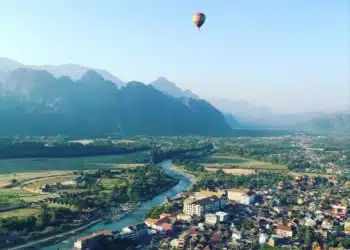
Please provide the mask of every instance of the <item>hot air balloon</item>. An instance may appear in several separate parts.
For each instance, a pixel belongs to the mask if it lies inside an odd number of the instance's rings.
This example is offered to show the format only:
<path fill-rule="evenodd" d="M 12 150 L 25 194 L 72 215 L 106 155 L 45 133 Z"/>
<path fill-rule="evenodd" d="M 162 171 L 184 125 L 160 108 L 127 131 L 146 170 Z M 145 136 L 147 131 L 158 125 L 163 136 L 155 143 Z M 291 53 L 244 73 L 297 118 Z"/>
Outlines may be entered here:
<path fill-rule="evenodd" d="M 206 19 L 206 16 L 202 13 L 199 12 L 197 13 L 193 16 L 193 22 L 197 27 L 199 30 L 200 28 L 204 23 Z"/>

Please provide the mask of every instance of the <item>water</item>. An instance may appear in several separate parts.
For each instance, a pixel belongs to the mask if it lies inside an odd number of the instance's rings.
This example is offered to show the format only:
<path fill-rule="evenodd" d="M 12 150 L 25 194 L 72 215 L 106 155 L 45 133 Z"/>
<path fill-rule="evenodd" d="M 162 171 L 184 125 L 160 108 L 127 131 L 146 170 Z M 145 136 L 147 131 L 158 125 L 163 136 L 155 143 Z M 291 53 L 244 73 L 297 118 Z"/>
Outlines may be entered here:
<path fill-rule="evenodd" d="M 166 197 L 172 197 L 183 191 L 187 190 L 191 183 L 189 179 L 170 170 L 169 167 L 171 165 L 171 161 L 165 161 L 159 165 L 165 170 L 168 175 L 178 178 L 180 180 L 178 184 L 172 188 L 165 192 L 146 202 L 143 202 L 140 207 L 136 209 L 125 217 L 118 221 L 113 222 L 110 224 L 99 223 L 93 226 L 85 231 L 79 233 L 79 235 L 70 238 L 54 245 L 42 248 L 40 249 L 47 250 L 56 250 L 58 249 L 63 250 L 67 250 L 73 248 L 74 243 L 77 238 L 93 233 L 102 229 L 109 230 L 119 230 L 128 225 L 142 223 L 144 220 L 146 215 L 151 208 L 164 202 Z"/>

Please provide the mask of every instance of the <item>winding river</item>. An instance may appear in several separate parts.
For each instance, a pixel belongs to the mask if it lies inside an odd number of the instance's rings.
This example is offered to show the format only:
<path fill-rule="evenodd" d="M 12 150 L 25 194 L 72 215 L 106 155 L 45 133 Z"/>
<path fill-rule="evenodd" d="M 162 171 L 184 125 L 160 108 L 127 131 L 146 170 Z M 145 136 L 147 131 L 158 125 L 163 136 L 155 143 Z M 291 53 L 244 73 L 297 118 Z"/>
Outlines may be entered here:
<path fill-rule="evenodd" d="M 100 230 L 100 229 L 113 230 L 119 230 L 128 225 L 142 223 L 144 220 L 147 213 L 152 207 L 163 203 L 166 197 L 172 197 L 183 191 L 187 190 L 191 183 L 191 182 L 186 176 L 176 173 L 170 169 L 171 161 L 164 161 L 159 165 L 164 169 L 168 175 L 172 176 L 180 180 L 177 185 L 153 198 L 154 199 L 142 203 L 140 207 L 136 209 L 125 217 L 120 220 L 107 225 L 103 223 L 99 223 L 80 233 L 77 236 L 69 238 L 70 239 L 61 242 L 41 249 L 46 250 L 56 250 L 58 249 L 63 250 L 67 250 L 73 248 L 74 243 L 78 237 L 84 236 Z"/>

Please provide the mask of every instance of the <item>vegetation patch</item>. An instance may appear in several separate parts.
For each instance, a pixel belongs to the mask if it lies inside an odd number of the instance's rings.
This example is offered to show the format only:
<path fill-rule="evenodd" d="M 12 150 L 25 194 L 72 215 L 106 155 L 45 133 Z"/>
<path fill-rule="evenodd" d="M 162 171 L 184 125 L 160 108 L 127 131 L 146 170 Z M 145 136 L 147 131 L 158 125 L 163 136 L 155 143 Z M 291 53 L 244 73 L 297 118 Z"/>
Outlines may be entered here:
<path fill-rule="evenodd" d="M 23 208 L 21 209 L 17 209 L 9 211 L 3 212 L 0 213 L 0 216 L 1 220 L 3 218 L 16 217 L 23 217 L 34 216 L 38 215 L 40 211 L 39 209 L 31 208 Z"/>
<path fill-rule="evenodd" d="M 142 151 L 136 153 L 119 155 L 101 156 L 88 157 L 66 158 L 44 158 L 36 159 L 30 158 L 12 159 L 8 159 L 0 160 L 0 173 L 5 173 L 9 174 L 36 171 L 53 171 L 82 170 L 94 170 L 104 168 L 108 169 L 117 167 L 114 164 L 131 164 L 142 163 L 149 160 L 150 156 L 149 151 Z"/>
<path fill-rule="evenodd" d="M 235 155 L 214 155 L 206 158 L 204 162 L 206 168 L 217 168 L 230 169 L 235 168 L 246 169 L 269 170 L 286 170 L 289 168 L 285 165 L 281 164 L 276 164 L 248 159 L 243 158 Z"/>

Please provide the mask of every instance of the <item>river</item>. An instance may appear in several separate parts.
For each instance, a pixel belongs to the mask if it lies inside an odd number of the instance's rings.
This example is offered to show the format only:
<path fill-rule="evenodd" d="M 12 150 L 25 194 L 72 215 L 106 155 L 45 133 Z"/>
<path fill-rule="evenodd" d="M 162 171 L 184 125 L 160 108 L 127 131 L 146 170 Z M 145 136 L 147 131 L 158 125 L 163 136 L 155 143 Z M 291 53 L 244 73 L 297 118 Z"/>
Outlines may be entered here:
<path fill-rule="evenodd" d="M 177 185 L 153 198 L 153 199 L 142 203 L 140 207 L 136 209 L 125 217 L 120 220 L 107 225 L 103 223 L 99 223 L 93 226 L 85 231 L 81 232 L 76 236 L 68 239 L 61 242 L 41 249 L 46 250 L 56 250 L 58 249 L 63 250 L 67 250 L 73 248 L 74 243 L 78 237 L 81 237 L 103 229 L 110 230 L 119 230 L 128 225 L 142 223 L 144 220 L 146 215 L 151 208 L 164 202 L 166 197 L 172 197 L 183 191 L 187 190 L 191 183 L 189 179 L 183 175 L 176 173 L 170 169 L 171 161 L 165 161 L 159 165 L 165 170 L 167 174 L 176 178 L 180 180 Z"/>

